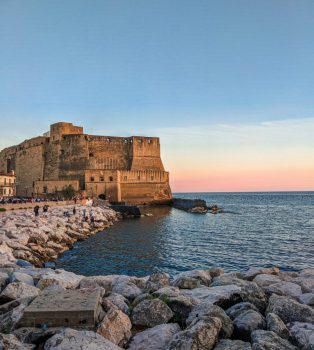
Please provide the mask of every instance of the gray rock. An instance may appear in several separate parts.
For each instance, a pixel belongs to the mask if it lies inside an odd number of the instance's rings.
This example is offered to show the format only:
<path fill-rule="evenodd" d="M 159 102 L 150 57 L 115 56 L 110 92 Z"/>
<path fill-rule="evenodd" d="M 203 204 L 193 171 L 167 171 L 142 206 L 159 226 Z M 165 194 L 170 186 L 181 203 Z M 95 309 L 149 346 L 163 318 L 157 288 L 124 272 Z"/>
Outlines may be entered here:
<path fill-rule="evenodd" d="M 189 325 L 193 323 L 196 319 L 200 320 L 209 317 L 216 317 L 220 319 L 222 323 L 222 327 L 219 336 L 223 338 L 230 338 L 233 332 L 233 324 L 231 320 L 227 315 L 223 309 L 216 305 L 207 302 L 203 302 L 195 306 L 186 321 L 186 324 Z"/>
<path fill-rule="evenodd" d="M 159 290 L 157 289 L 163 288 L 169 286 L 170 277 L 169 274 L 160 272 L 159 272 L 150 276 L 147 281 L 144 289 L 149 292 L 153 292 Z"/>
<path fill-rule="evenodd" d="M 160 324 L 166 323 L 173 317 L 173 313 L 171 309 L 162 301 L 158 299 L 154 299 L 152 300 L 145 300 L 139 303 L 134 309 L 132 313 L 132 323 L 135 325 L 153 327 Z"/>
<path fill-rule="evenodd" d="M 267 292 L 271 294 L 272 293 L 278 294 L 279 295 L 291 297 L 297 299 L 302 295 L 302 291 L 301 287 L 297 284 L 289 282 L 279 282 L 281 283 L 276 283 L 268 286 L 266 289 Z"/>
<path fill-rule="evenodd" d="M 276 333 L 269 331 L 261 330 L 257 330 L 253 332 L 252 332 L 251 336 L 252 346 L 252 350 L 296 350 L 297 348 L 290 343 L 290 342 L 285 339 L 280 338 Z"/>
<path fill-rule="evenodd" d="M 135 298 L 132 304 L 133 306 L 134 307 L 142 301 L 145 300 L 149 299 L 150 300 L 155 298 L 157 298 L 152 295 L 153 294 L 148 293 L 144 293 L 140 295 Z"/>
<path fill-rule="evenodd" d="M 241 288 L 237 286 L 233 285 L 226 285 L 228 286 L 204 287 L 198 288 L 191 290 L 182 290 L 182 294 L 193 297 L 195 299 L 201 301 L 199 302 L 205 301 L 226 308 L 232 305 L 237 302 L 241 301 L 240 296 Z"/>
<path fill-rule="evenodd" d="M 310 275 L 306 276 L 303 275 L 293 279 L 292 281 L 297 284 L 302 288 L 303 293 L 314 293 L 314 276 Z"/>
<path fill-rule="evenodd" d="M 44 350 L 76 350 L 80 349 L 89 350 L 120 350 L 122 349 L 97 333 L 90 331 L 79 331 L 67 328 L 60 332 L 56 334 L 45 342 Z"/>
<path fill-rule="evenodd" d="M 102 300 L 102 305 L 105 311 L 107 312 L 114 306 L 126 314 L 130 313 L 129 312 L 129 309 L 128 300 L 123 296 L 119 294 L 115 293 L 111 293 L 110 295 Z"/>
<path fill-rule="evenodd" d="M 190 324 L 184 331 L 179 332 L 174 335 L 169 345 L 168 350 L 211 350 L 217 342 L 218 338 L 222 325 L 222 324 L 219 318 L 208 318 L 205 320 L 199 320 L 194 323 Z"/>
<path fill-rule="evenodd" d="M 174 323 L 168 324 L 162 324 L 146 330 L 142 332 L 136 334 L 132 339 L 129 345 L 128 350 L 147 350 L 149 349 L 154 350 L 164 350 L 168 349 L 168 346 L 173 336 L 181 330 L 178 324 Z"/>
<path fill-rule="evenodd" d="M 224 339 L 220 340 L 214 349 L 215 350 L 251 350 L 251 344 L 248 342 L 244 342 L 240 340 L 231 340 Z"/>
<path fill-rule="evenodd" d="M 153 296 L 156 297 L 161 298 L 174 297 L 179 295 L 180 293 L 180 292 L 179 288 L 171 286 L 167 287 L 165 287 L 160 289 L 153 293 Z"/>
<path fill-rule="evenodd" d="M 9 284 L 8 284 L 6 288 L 4 289 L 0 295 L 0 299 L 2 303 L 17 299 L 24 298 L 35 297 L 39 295 L 41 291 L 37 288 L 33 286 L 31 286 L 22 282 L 14 282 Z"/>
<path fill-rule="evenodd" d="M 305 304 L 313 307 L 314 305 L 314 293 L 305 293 L 299 296 L 299 301 L 303 304 Z"/>
<path fill-rule="evenodd" d="M 269 302 L 266 313 L 274 313 L 278 315 L 283 321 L 286 324 L 290 322 L 307 322 L 314 323 L 314 312 L 313 308 L 303 304 L 299 303 L 293 299 L 285 297 L 279 296 L 274 294 L 269 298 Z"/>
<path fill-rule="evenodd" d="M 239 273 L 231 272 L 232 273 L 227 273 L 214 278 L 211 284 L 211 286 L 218 286 L 235 285 L 239 287 L 245 286 L 245 285 L 249 282 L 240 278 L 239 277 Z"/>
<path fill-rule="evenodd" d="M 161 298 L 170 308 L 172 311 L 174 315 L 174 320 L 180 324 L 185 325 L 187 317 L 188 317 L 193 308 L 197 303 L 192 297 L 190 297 L 182 295 L 178 295 L 178 296 L 167 298 L 165 300 Z"/>
<path fill-rule="evenodd" d="M 182 278 L 183 277 L 193 278 L 200 281 L 200 285 L 201 284 L 205 286 L 209 286 L 211 282 L 212 278 L 211 274 L 211 270 L 202 270 L 194 269 L 196 270 L 186 271 L 178 274 L 173 277 L 172 285 L 176 285 L 175 284 L 177 280 Z"/>
<path fill-rule="evenodd" d="M 53 270 L 49 271 L 41 276 L 41 278 L 37 284 L 37 288 L 43 289 L 51 285 L 60 285 L 65 288 L 68 289 L 74 289 L 78 287 L 80 283 L 80 282 L 84 276 L 74 274 L 74 273 L 59 269 L 57 270 Z"/>
<path fill-rule="evenodd" d="M 10 277 L 10 282 L 22 282 L 29 285 L 34 286 L 34 281 L 32 277 L 30 275 L 16 271 L 17 272 L 13 272 Z"/>
<path fill-rule="evenodd" d="M 266 275 L 264 274 L 271 275 L 278 275 L 280 270 L 276 267 L 269 268 L 251 267 L 250 269 L 243 274 L 243 278 L 247 280 L 252 281 L 256 276 L 261 274 Z"/>
<path fill-rule="evenodd" d="M 20 304 L 20 305 L 14 308 L 8 312 L 0 316 L 0 333 L 10 333 L 15 329 L 23 315 L 26 305 L 24 304 Z"/>
<path fill-rule="evenodd" d="M 279 277 L 275 275 L 263 274 L 259 274 L 253 279 L 253 283 L 254 282 L 261 287 L 266 287 L 272 284 L 279 283 L 281 283 L 282 282 L 280 278 Z"/>
<path fill-rule="evenodd" d="M 0 272 L 0 291 L 6 286 L 9 281 L 9 278 L 8 273 L 4 272 Z"/>
<path fill-rule="evenodd" d="M 248 341 L 250 340 L 251 332 L 257 330 L 266 328 L 266 323 L 264 318 L 259 312 L 252 310 L 247 310 L 238 315 L 233 321 L 234 329 L 234 337 L 241 340 Z"/>
<path fill-rule="evenodd" d="M 293 341 L 297 344 L 300 349 L 309 350 L 313 350 L 314 348 L 314 324 L 310 323 L 306 323 L 294 322 L 290 324 L 289 323 L 289 328 Z"/>
<path fill-rule="evenodd" d="M 127 299 L 132 300 L 136 298 L 138 296 L 143 293 L 141 289 L 139 288 L 133 283 L 129 281 L 125 281 L 127 282 L 116 283 L 112 288 L 112 292 L 115 293 L 120 294 L 127 298 Z"/>
<path fill-rule="evenodd" d="M 258 308 L 260 312 L 264 312 L 267 306 L 268 300 L 268 299 L 263 289 L 253 282 L 247 282 L 247 284 L 241 287 L 240 298 L 241 296 L 242 301 L 247 302 L 249 302 L 253 304 Z"/>
<path fill-rule="evenodd" d="M 258 311 L 258 309 L 252 304 L 248 302 L 242 302 L 232 306 L 225 311 L 228 316 L 229 316 L 231 320 L 233 320 L 241 314 L 249 310 Z"/>
<path fill-rule="evenodd" d="M 0 334 L 0 349 L 3 350 L 31 350 L 35 348 L 35 346 L 31 344 L 25 344 L 21 342 L 20 342 L 18 338 L 12 334 Z"/>
<path fill-rule="evenodd" d="M 282 320 L 281 320 L 279 316 L 273 313 L 268 313 L 266 317 L 267 329 L 267 330 L 272 331 L 282 338 L 285 339 L 289 339 L 290 334 L 288 329 Z"/>
<path fill-rule="evenodd" d="M 201 283 L 198 279 L 191 277 L 185 276 L 183 276 L 176 279 L 176 280 L 172 282 L 172 285 L 181 289 L 193 289 L 201 287 Z"/>

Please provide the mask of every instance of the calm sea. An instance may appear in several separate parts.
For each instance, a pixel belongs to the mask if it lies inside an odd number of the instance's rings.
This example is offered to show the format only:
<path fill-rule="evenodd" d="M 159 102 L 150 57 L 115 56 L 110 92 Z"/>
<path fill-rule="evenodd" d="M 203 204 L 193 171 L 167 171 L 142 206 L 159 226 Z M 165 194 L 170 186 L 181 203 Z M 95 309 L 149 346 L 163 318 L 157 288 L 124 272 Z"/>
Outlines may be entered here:
<path fill-rule="evenodd" d="M 217 204 L 225 209 L 226 213 L 214 215 L 210 214 L 193 214 L 167 207 L 147 209 L 154 216 L 137 219 L 125 219 L 109 229 L 99 233 L 85 241 L 76 243 L 73 249 L 64 253 L 57 261 L 57 267 L 86 275 L 113 274 L 125 274 L 139 276 L 144 276 L 156 271 L 165 271 L 172 275 L 185 270 L 215 266 L 223 267 L 228 271 L 246 269 L 250 266 L 270 266 L 274 265 L 286 270 L 298 270 L 309 266 L 314 267 L 314 192 L 292 192 L 270 193 L 185 193 L 175 194 L 176 197 L 187 198 L 200 198 L 206 200 L 208 205 Z"/>

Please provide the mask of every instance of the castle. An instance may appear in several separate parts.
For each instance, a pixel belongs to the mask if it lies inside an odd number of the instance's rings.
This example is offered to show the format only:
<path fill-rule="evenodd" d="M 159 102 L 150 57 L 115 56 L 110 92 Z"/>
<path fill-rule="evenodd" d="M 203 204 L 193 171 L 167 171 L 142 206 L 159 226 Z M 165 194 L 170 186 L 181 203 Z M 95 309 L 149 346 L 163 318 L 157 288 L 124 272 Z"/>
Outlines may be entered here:
<path fill-rule="evenodd" d="M 14 171 L 16 175 L 16 195 L 29 197 L 42 196 L 62 191 L 66 186 L 71 185 L 77 192 L 84 191 L 86 196 L 94 198 L 100 196 L 112 202 L 123 202 L 136 204 L 165 203 L 172 198 L 169 182 L 169 173 L 165 171 L 160 155 L 160 147 L 159 138 L 153 137 L 141 137 L 137 136 L 125 137 L 97 136 L 84 134 L 83 128 L 70 123 L 60 122 L 50 126 L 50 131 L 41 136 L 26 140 L 19 145 L 6 148 L 0 152 L 0 172 L 10 173 Z"/>

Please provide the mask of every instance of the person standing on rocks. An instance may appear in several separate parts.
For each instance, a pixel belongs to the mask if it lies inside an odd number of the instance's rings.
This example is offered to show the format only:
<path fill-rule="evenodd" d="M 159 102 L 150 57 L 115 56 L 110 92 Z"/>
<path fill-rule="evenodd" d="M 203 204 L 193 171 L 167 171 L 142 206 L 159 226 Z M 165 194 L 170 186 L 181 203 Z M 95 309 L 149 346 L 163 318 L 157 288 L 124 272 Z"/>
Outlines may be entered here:
<path fill-rule="evenodd" d="M 39 207 L 37 204 L 34 208 L 34 211 L 35 217 L 39 216 Z"/>
<path fill-rule="evenodd" d="M 73 207 L 73 215 L 76 215 L 76 209 L 77 208 Z"/>

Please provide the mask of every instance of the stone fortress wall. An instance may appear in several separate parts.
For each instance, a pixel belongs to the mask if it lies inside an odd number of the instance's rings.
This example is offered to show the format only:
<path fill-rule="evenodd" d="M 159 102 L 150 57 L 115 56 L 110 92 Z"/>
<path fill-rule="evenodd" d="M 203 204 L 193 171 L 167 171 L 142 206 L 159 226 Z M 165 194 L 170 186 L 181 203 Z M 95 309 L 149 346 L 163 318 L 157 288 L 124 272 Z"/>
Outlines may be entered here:
<path fill-rule="evenodd" d="M 75 126 L 70 123 L 61 122 L 51 125 L 50 132 L 42 136 L 27 140 L 16 146 L 7 148 L 0 152 L 0 171 L 15 171 L 17 179 L 17 196 L 32 196 L 46 192 L 50 193 L 53 188 L 59 188 L 68 184 L 78 183 L 77 187 L 81 190 L 85 190 L 88 196 L 95 197 L 102 194 L 108 199 L 115 202 L 124 201 L 131 203 L 145 203 L 165 201 L 171 199 L 171 190 L 169 184 L 169 173 L 164 170 L 160 155 L 160 145 L 159 138 L 138 136 L 126 137 L 97 136 L 84 134 L 82 127 Z"/>

